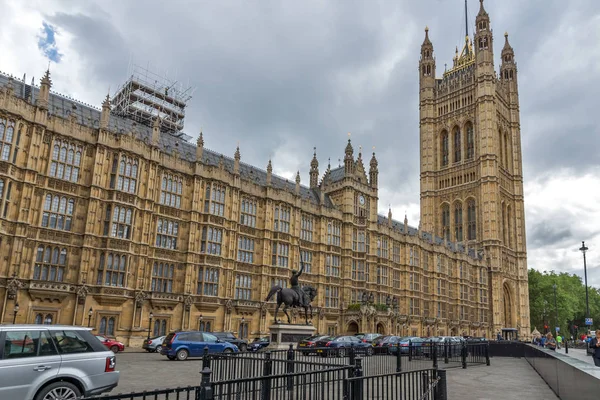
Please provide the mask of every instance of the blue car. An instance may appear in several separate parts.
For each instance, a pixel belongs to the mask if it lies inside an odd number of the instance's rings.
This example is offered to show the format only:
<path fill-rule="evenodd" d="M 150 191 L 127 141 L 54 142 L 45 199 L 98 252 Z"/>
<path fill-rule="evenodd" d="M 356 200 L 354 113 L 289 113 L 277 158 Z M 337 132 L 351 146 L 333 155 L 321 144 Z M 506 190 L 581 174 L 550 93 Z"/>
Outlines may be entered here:
<path fill-rule="evenodd" d="M 176 360 L 183 361 L 190 357 L 201 357 L 204 353 L 204 349 L 207 348 L 209 353 L 238 353 L 238 347 L 230 343 L 222 341 L 215 336 L 209 333 L 197 331 L 188 331 L 184 332 L 172 332 L 164 339 L 161 351 L 161 354 L 166 356 L 170 360 Z"/>

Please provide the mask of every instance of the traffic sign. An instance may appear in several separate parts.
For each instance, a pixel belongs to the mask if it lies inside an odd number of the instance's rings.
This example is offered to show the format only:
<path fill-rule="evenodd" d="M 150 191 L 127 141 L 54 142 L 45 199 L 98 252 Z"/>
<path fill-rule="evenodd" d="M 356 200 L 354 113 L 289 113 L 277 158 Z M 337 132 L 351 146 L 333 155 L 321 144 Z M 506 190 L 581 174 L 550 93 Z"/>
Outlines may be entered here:
<path fill-rule="evenodd" d="M 555 329 L 557 333 L 558 332 L 560 331 L 560 327 L 556 327 Z"/>
<path fill-rule="evenodd" d="M 585 319 L 585 323 L 588 327 L 589 326 L 593 325 L 593 319 L 591 318 L 587 318 Z"/>

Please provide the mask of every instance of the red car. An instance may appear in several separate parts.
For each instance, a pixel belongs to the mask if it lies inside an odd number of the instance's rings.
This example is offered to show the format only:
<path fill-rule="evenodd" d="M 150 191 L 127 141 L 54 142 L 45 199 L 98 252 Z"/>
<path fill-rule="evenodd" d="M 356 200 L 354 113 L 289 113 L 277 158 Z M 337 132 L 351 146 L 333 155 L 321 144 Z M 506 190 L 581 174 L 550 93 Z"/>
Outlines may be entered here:
<path fill-rule="evenodd" d="M 96 336 L 105 346 L 116 354 L 120 351 L 124 351 L 124 344 L 120 342 L 110 338 L 103 335 L 96 335 Z"/>

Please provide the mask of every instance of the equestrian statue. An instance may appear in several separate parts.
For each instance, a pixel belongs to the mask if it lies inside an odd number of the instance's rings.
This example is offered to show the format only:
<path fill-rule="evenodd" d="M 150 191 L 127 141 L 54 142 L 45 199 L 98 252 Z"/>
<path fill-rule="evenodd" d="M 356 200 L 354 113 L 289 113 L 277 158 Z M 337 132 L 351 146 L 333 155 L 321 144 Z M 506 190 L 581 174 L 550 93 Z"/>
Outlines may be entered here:
<path fill-rule="evenodd" d="M 284 312 L 288 319 L 288 323 L 291 324 L 291 318 L 287 311 L 288 308 L 304 308 L 305 314 L 306 325 L 308 325 L 308 310 L 310 309 L 311 320 L 313 316 L 311 303 L 317 294 L 317 290 L 311 286 L 300 287 L 298 279 L 304 270 L 304 265 L 302 259 L 300 259 L 301 269 L 298 271 L 293 270 L 290 280 L 291 288 L 283 288 L 278 285 L 274 285 L 271 289 L 265 301 L 269 301 L 273 295 L 277 294 L 277 304 L 274 317 L 277 323 L 277 315 L 281 304 L 284 304 L 283 312 Z"/>

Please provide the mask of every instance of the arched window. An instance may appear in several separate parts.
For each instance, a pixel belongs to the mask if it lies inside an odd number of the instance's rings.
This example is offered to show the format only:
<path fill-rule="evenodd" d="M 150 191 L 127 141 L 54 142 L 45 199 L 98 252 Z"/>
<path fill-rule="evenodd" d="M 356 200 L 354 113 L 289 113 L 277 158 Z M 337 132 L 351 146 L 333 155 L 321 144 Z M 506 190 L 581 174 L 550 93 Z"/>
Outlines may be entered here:
<path fill-rule="evenodd" d="M 511 213 L 511 209 L 510 205 L 508 206 L 507 207 L 507 216 L 506 214 L 507 220 L 507 245 L 510 249 L 512 246 L 512 228 Z"/>
<path fill-rule="evenodd" d="M 461 161 L 461 133 L 459 128 L 455 126 L 453 134 L 454 138 L 454 162 L 458 162 Z"/>
<path fill-rule="evenodd" d="M 466 126 L 466 130 L 467 150 L 466 159 L 469 160 L 473 158 L 474 156 L 474 135 L 473 126 L 469 121 Z"/>
<path fill-rule="evenodd" d="M 47 314 L 44 320 L 44 324 L 47 325 L 51 325 L 53 321 L 53 316 L 51 314 Z"/>
<path fill-rule="evenodd" d="M 458 202 L 455 204 L 454 213 L 454 220 L 455 236 L 455 240 L 460 243 L 463 239 L 463 233 L 462 210 L 462 203 Z"/>
<path fill-rule="evenodd" d="M 45 247 L 43 246 L 39 246 L 37 252 L 36 262 L 34 266 L 34 273 L 33 280 L 43 280 L 63 282 L 66 265 L 67 252 L 66 248 L 60 249 L 57 247 L 53 249 L 49 246 Z"/>
<path fill-rule="evenodd" d="M 200 321 L 199 326 L 199 330 L 203 332 L 211 332 L 212 330 L 211 321 Z"/>
<path fill-rule="evenodd" d="M 476 210 L 475 201 L 472 199 L 470 199 L 467 204 L 468 204 L 467 209 L 468 236 L 468 240 L 476 240 Z"/>
<path fill-rule="evenodd" d="M 167 326 L 167 320 L 165 319 L 156 319 L 154 324 L 153 333 L 154 337 L 162 336 L 166 336 Z"/>
<path fill-rule="evenodd" d="M 162 320 L 161 325 L 161 335 L 166 335 L 167 326 L 167 322 L 166 320 Z"/>
<path fill-rule="evenodd" d="M 442 216 L 441 214 L 442 222 L 442 235 L 444 239 L 449 240 L 450 240 L 450 208 L 448 204 L 444 204 L 443 206 L 442 204 Z"/>
<path fill-rule="evenodd" d="M 449 161 L 449 145 L 448 132 L 444 130 L 441 135 L 441 156 L 442 166 L 447 166 Z"/>
<path fill-rule="evenodd" d="M 499 139 L 499 151 L 500 163 L 499 161 L 500 166 L 504 166 L 504 147 L 503 138 L 504 138 L 501 132 L 502 131 L 498 131 Z"/>
<path fill-rule="evenodd" d="M 107 319 L 106 317 L 102 317 L 100 322 L 99 333 L 99 334 L 103 334 L 102 335 L 106 333 Z"/>
<path fill-rule="evenodd" d="M 505 164 L 505 168 L 508 169 L 509 169 L 509 162 L 510 158 L 509 147 L 509 138 L 507 133 L 505 133 L 504 136 L 504 144 Z"/>
<path fill-rule="evenodd" d="M 41 314 L 36 314 L 36 315 L 35 319 L 34 324 L 42 324 L 43 320 L 43 315 Z"/>

